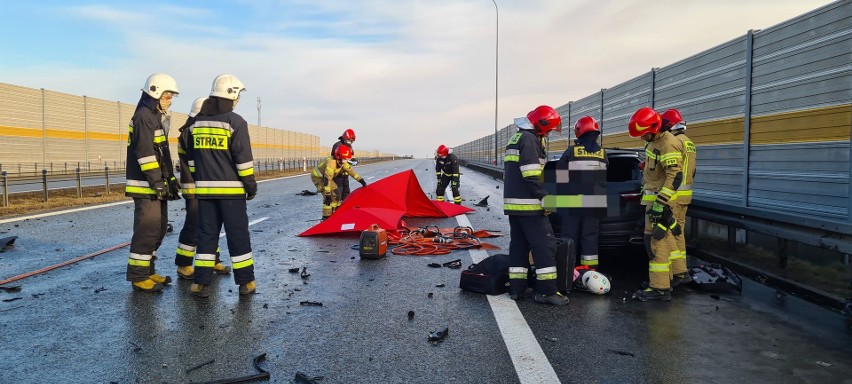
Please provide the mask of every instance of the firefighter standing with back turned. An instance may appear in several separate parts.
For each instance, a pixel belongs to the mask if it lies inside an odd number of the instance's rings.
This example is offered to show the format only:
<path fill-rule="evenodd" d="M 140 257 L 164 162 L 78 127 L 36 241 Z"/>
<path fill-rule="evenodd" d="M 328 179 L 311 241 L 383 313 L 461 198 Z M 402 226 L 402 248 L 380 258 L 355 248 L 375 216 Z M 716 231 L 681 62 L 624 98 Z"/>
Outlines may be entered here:
<path fill-rule="evenodd" d="M 649 257 L 649 286 L 634 293 L 633 298 L 641 301 L 654 300 L 671 301 L 671 279 L 672 258 L 680 255 L 675 237 L 681 233 L 681 229 L 674 217 L 670 206 L 672 197 L 683 182 L 682 163 L 682 143 L 670 133 L 662 130 L 662 120 L 660 114 L 651 108 L 645 107 L 636 111 L 629 121 L 628 132 L 631 137 L 640 138 L 647 142 L 645 149 L 646 160 L 643 175 L 643 191 L 642 204 L 646 206 L 645 234 L 646 244 L 650 244 Z"/>
<path fill-rule="evenodd" d="M 537 302 L 560 306 L 569 304 L 569 299 L 557 291 L 557 274 L 555 257 L 556 242 L 550 222 L 546 216 L 550 213 L 542 208 L 542 199 L 546 194 L 541 178 L 543 165 L 547 160 L 542 140 L 553 130 L 561 131 L 561 116 L 550 106 L 539 106 L 525 116 L 514 120 L 519 129 L 509 139 L 504 158 L 504 214 L 509 216 L 510 231 L 509 270 L 510 287 L 509 294 L 513 300 L 521 299 L 527 287 L 527 279 L 529 268 L 529 253 L 531 252 L 536 268 L 536 292 L 534 298 Z"/>
<path fill-rule="evenodd" d="M 177 276 L 183 279 L 192 280 L 194 276 L 193 262 L 197 245 L 197 229 L 199 216 L 198 201 L 195 197 L 195 184 L 191 173 L 194 172 L 194 161 L 188 161 L 186 155 L 186 148 L 192 147 L 192 139 L 189 128 L 195 121 L 195 117 L 200 111 L 203 103 L 208 97 L 202 97 L 194 101 L 186 123 L 179 129 L 180 133 L 178 141 L 178 154 L 180 166 L 180 175 L 181 193 L 185 201 L 185 220 L 180 234 L 176 251 L 175 262 L 177 266 Z M 230 273 L 231 269 L 221 263 L 219 258 L 220 254 L 217 245 L 216 258 L 214 273 L 221 275 L 226 275 Z"/>
<path fill-rule="evenodd" d="M 605 186 L 607 173 L 607 160 L 605 151 L 598 142 L 600 131 L 598 122 L 590 116 L 583 116 L 574 125 L 575 145 L 568 146 L 559 161 L 568 163 L 568 188 L 570 193 L 564 204 L 559 206 L 559 216 L 561 216 L 561 237 L 575 240 L 580 259 L 580 264 L 596 270 L 598 266 L 598 247 L 600 218 L 606 215 L 607 199 Z"/>
<path fill-rule="evenodd" d="M 194 177 L 199 210 L 198 246 L 196 250 L 194 281 L 190 288 L 191 294 L 204 298 L 209 297 L 209 287 L 214 272 L 220 229 L 224 226 L 235 282 L 239 287 L 239 295 L 255 294 L 256 288 L 253 257 L 248 229 L 247 202 L 255 197 L 257 189 L 254 173 L 252 152 L 247 122 L 238 114 L 233 112 L 245 87 L 236 76 L 224 74 L 214 79 L 210 96 L 203 104 L 195 122 L 188 128 L 192 139 L 192 146 L 185 147 L 187 162 L 194 165 Z"/>
<path fill-rule="evenodd" d="M 311 179 L 317 190 L 323 196 L 322 217 L 322 221 L 331 216 L 336 209 L 340 204 L 339 195 L 339 186 L 335 182 L 336 178 L 342 174 L 350 176 L 358 181 L 363 187 L 367 185 L 366 181 L 356 172 L 351 167 L 348 162 L 352 157 L 353 153 L 350 147 L 346 145 L 338 145 L 332 157 L 328 157 L 323 160 L 312 170 Z"/>
<path fill-rule="evenodd" d="M 354 156 L 354 149 L 352 146 L 356 138 L 355 132 L 351 129 L 344 130 L 344 132 L 332 146 L 330 156 L 334 157 L 335 152 L 340 145 L 345 145 L 351 148 Z M 351 191 L 350 189 L 348 173 L 342 172 L 333 180 L 339 189 L 339 201 L 344 201 Z"/>
<path fill-rule="evenodd" d="M 127 281 L 131 282 L 134 290 L 146 292 L 162 291 L 164 285 L 171 283 L 171 277 L 156 274 L 155 266 L 156 252 L 165 235 L 168 222 L 166 200 L 179 199 L 179 186 L 173 172 L 172 163 L 168 146 L 168 134 L 170 118 L 169 109 L 172 98 L 178 94 L 177 82 L 168 74 L 156 73 L 147 78 L 144 89 L 129 126 L 127 150 L 125 195 L 134 199 L 134 223 L 126 276 Z"/>
<path fill-rule="evenodd" d="M 695 173 L 697 152 L 695 145 L 685 133 L 686 125 L 680 112 L 676 109 L 669 109 L 661 115 L 663 129 L 671 132 L 676 138 L 682 142 L 683 148 L 682 156 L 683 160 L 683 180 L 672 200 L 671 208 L 674 216 L 683 231 L 685 228 L 685 219 L 688 206 L 692 201 L 693 183 Z M 672 287 L 693 281 L 686 266 L 686 250 L 685 233 L 675 237 L 678 247 L 679 255 L 672 260 Z"/>
<path fill-rule="evenodd" d="M 436 200 L 442 202 L 445 200 L 446 187 L 450 185 L 455 204 L 461 205 L 462 201 L 460 194 L 459 187 L 460 175 L 458 159 L 454 154 L 450 153 L 450 149 L 444 145 L 440 145 L 436 152 L 436 163 L 435 170 L 437 179 Z"/>

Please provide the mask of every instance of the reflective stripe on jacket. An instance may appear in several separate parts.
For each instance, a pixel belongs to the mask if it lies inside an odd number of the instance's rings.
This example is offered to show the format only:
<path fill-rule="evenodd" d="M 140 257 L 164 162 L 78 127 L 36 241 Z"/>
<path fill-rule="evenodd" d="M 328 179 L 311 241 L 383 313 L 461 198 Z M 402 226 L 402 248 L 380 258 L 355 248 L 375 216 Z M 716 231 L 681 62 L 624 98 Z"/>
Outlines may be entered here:
<path fill-rule="evenodd" d="M 256 191 L 252 152 L 247 122 L 239 115 L 231 111 L 217 115 L 197 115 L 196 119 L 188 129 L 189 133 L 187 137 L 190 141 L 185 149 L 187 164 L 194 180 L 196 197 L 200 199 L 241 199 L 246 197 L 247 190 Z"/>
<path fill-rule="evenodd" d="M 541 178 L 543 165 L 546 161 L 546 156 L 542 142 L 531 130 L 519 129 L 509 140 L 504 158 L 504 196 L 503 207 L 505 215 L 538 215 L 542 214 L 541 199 L 546 195 Z"/>

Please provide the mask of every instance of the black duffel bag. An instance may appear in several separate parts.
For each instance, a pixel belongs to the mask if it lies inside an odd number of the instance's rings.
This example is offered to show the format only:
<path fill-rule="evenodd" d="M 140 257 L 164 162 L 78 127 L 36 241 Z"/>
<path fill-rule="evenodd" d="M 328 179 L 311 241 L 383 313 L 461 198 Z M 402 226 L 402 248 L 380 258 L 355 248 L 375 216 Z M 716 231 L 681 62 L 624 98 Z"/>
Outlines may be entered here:
<path fill-rule="evenodd" d="M 509 281 L 508 276 L 509 256 L 505 254 L 495 254 L 484 259 L 478 263 L 472 264 L 465 270 L 461 274 L 459 287 L 464 290 L 472 292 L 493 295 L 503 294 L 507 292 Z"/>

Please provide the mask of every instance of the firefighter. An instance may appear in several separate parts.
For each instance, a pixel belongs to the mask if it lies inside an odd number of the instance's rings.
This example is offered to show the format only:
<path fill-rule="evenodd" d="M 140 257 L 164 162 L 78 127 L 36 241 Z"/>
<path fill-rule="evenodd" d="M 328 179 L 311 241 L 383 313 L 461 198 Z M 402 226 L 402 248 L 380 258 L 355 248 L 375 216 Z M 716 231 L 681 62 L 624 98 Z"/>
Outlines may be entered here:
<path fill-rule="evenodd" d="M 193 124 L 188 128 L 192 145 L 185 148 L 187 162 L 194 168 L 195 194 L 198 201 L 199 219 L 193 281 L 190 290 L 193 295 L 204 298 L 209 297 L 209 287 L 214 271 L 220 229 L 224 226 L 235 282 L 239 287 L 239 295 L 250 295 L 256 292 L 253 257 L 248 229 L 247 200 L 253 199 L 258 192 L 254 174 L 253 159 L 247 122 L 238 114 L 233 112 L 245 87 L 235 75 L 223 74 L 214 79 L 210 96 L 203 104 Z"/>
<path fill-rule="evenodd" d="M 189 127 L 195 122 L 195 117 L 200 111 L 203 103 L 208 97 L 203 97 L 195 100 L 185 123 L 179 130 L 180 134 L 178 142 L 178 153 L 180 169 L 180 176 L 181 194 L 185 201 L 185 210 L 186 214 L 184 224 L 179 236 L 178 245 L 176 250 L 175 263 L 177 267 L 177 276 L 183 279 L 192 280 L 194 275 L 193 261 L 197 244 L 198 202 L 195 196 L 195 184 L 191 173 L 194 171 L 194 162 L 187 161 L 185 148 L 189 148 L 192 144 Z M 230 273 L 230 267 L 224 266 L 219 259 L 220 252 L 217 246 L 216 257 L 216 262 L 214 266 L 214 273 L 221 275 L 226 275 Z"/>
<path fill-rule="evenodd" d="M 349 161 L 352 157 L 353 153 L 349 145 L 338 145 L 333 155 L 324 159 L 313 169 L 311 177 L 318 193 L 322 193 L 323 198 L 322 221 L 331 216 L 332 214 L 340 204 L 338 186 L 334 179 L 342 174 L 350 176 L 360 183 L 364 187 L 368 183 L 350 166 Z"/>
<path fill-rule="evenodd" d="M 510 284 L 509 295 L 514 300 L 521 299 L 527 287 L 527 279 L 530 266 L 529 257 L 530 251 L 536 268 L 535 301 L 558 306 L 567 305 L 570 300 L 557 291 L 557 273 L 555 255 L 557 243 L 547 216 L 550 213 L 542 208 L 542 199 L 546 194 L 541 178 L 543 165 L 546 161 L 546 154 L 542 140 L 553 130 L 561 132 L 561 116 L 550 106 L 539 106 L 523 117 L 514 119 L 518 129 L 509 139 L 504 158 L 504 214 L 509 215 L 510 233 L 510 265 L 509 272 Z"/>
<path fill-rule="evenodd" d="M 134 224 L 126 275 L 126 279 L 131 282 L 134 290 L 148 292 L 162 291 L 164 285 L 171 283 L 171 277 L 158 275 L 155 269 L 156 252 L 165 235 L 168 222 L 167 217 L 167 200 L 179 199 L 179 186 L 173 172 L 172 163 L 168 146 L 168 134 L 170 119 L 169 109 L 173 97 L 179 93 L 176 81 L 171 76 L 161 73 L 154 73 L 147 78 L 143 91 L 129 126 L 126 168 L 126 180 L 125 195 L 134 199 Z"/>
<path fill-rule="evenodd" d="M 683 151 L 682 181 L 671 201 L 674 204 L 670 204 L 673 214 L 681 229 L 685 229 L 685 219 L 687 210 L 692 198 L 692 189 L 696 166 L 696 158 L 697 154 L 695 145 L 685 133 L 686 125 L 680 112 L 676 109 L 670 109 L 661 114 L 662 130 L 670 131 L 682 143 Z M 693 281 L 686 266 L 686 251 L 685 234 L 681 233 L 676 239 L 678 247 L 679 255 L 672 258 L 672 287 Z"/>
<path fill-rule="evenodd" d="M 605 151 L 598 142 L 601 131 L 598 122 L 588 115 L 578 119 L 574 127 L 575 145 L 568 146 L 559 161 L 568 163 L 568 195 L 574 198 L 565 199 L 565 203 L 559 206 L 559 214 L 561 218 L 561 237 L 575 240 L 581 265 L 594 269 L 598 268 L 598 246 L 600 218 L 606 215 L 607 201 L 605 185 L 607 178 L 607 160 Z"/>
<path fill-rule="evenodd" d="M 643 189 L 642 204 L 646 206 L 645 232 L 646 248 L 649 254 L 649 284 L 647 288 L 638 290 L 633 294 L 633 298 L 643 301 L 652 300 L 671 300 L 671 258 L 680 255 L 675 237 L 681 234 L 681 229 L 673 215 L 670 201 L 683 181 L 682 166 L 682 143 L 669 132 L 662 130 L 661 115 L 651 108 L 645 107 L 635 112 L 629 121 L 628 132 L 631 137 L 640 138 L 647 142 L 645 149 L 646 160 L 643 175 Z"/>
<path fill-rule="evenodd" d="M 458 160 L 456 156 L 450 152 L 450 149 L 444 145 L 440 145 L 436 152 L 436 163 L 435 170 L 437 179 L 436 200 L 442 202 L 445 200 L 445 192 L 448 185 L 450 186 L 454 199 L 455 204 L 461 205 L 462 199 L 460 195 L 459 186 L 460 174 Z"/>
<path fill-rule="evenodd" d="M 339 199 L 342 202 L 350 194 L 349 177 L 345 172 L 342 172 L 333 180 L 338 187 L 340 192 Z M 334 153 L 340 145 L 344 145 L 348 146 L 352 149 L 352 145 L 356 139 L 355 132 L 351 129 L 347 129 L 338 139 L 338 140 L 332 147 L 330 156 L 334 157 Z M 353 158 L 354 156 L 354 148 L 353 151 Z"/>

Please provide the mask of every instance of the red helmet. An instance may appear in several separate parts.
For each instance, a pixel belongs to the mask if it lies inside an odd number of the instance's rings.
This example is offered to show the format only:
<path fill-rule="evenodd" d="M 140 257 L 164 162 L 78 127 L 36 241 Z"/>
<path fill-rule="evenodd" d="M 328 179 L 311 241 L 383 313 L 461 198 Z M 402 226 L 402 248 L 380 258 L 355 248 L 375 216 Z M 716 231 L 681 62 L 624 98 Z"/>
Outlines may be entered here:
<path fill-rule="evenodd" d="M 540 136 L 547 136 L 551 131 L 555 130 L 561 133 L 561 117 L 558 112 L 551 107 L 547 106 L 539 106 L 527 114 L 527 118 L 533 126 L 535 133 Z"/>
<path fill-rule="evenodd" d="M 660 114 L 653 109 L 648 107 L 643 107 L 636 111 L 630 119 L 628 129 L 630 137 L 640 137 L 647 133 L 651 133 L 656 134 L 660 132 L 662 124 Z"/>
<path fill-rule="evenodd" d="M 334 158 L 338 160 L 348 160 L 352 158 L 353 157 L 353 153 L 352 148 L 346 145 L 339 145 L 336 149 L 334 153 Z"/>
<path fill-rule="evenodd" d="M 437 150 L 437 154 L 442 157 L 446 157 L 449 153 L 449 148 L 444 145 L 440 145 Z"/>
<path fill-rule="evenodd" d="M 683 119 L 681 113 L 676 109 L 670 109 L 661 114 L 662 126 L 662 130 L 670 130 L 674 126 L 679 123 L 683 123 Z"/>
<path fill-rule="evenodd" d="M 350 142 L 350 143 L 355 141 L 356 137 L 354 132 L 352 129 L 349 129 L 345 130 L 341 137 L 344 140 Z"/>
<path fill-rule="evenodd" d="M 578 138 L 584 134 L 593 131 L 600 131 L 598 123 L 595 119 L 589 116 L 584 116 L 577 120 L 574 129 L 575 137 Z"/>

